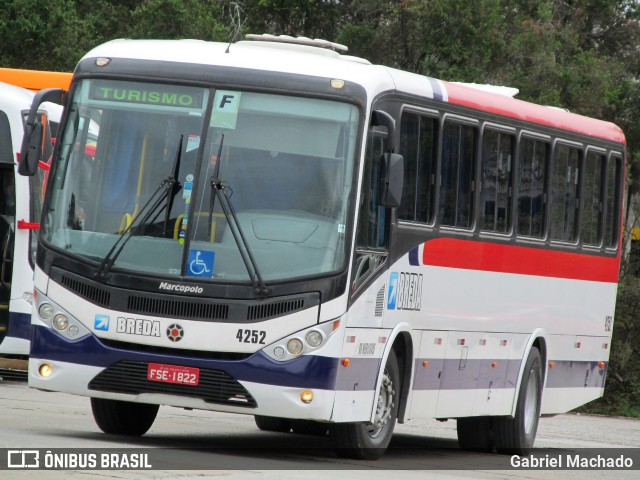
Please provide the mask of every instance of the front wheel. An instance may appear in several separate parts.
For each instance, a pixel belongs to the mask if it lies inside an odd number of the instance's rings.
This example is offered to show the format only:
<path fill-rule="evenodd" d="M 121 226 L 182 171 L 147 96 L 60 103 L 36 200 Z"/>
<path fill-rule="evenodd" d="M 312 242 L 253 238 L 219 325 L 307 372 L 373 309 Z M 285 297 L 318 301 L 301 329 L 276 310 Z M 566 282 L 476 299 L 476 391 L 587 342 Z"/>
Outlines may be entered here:
<path fill-rule="evenodd" d="M 358 459 L 375 460 L 381 457 L 386 450 L 392 437 L 397 417 L 401 382 L 396 353 L 391 349 L 384 371 L 380 387 L 374 422 L 340 423 L 333 424 L 330 429 L 330 435 L 338 456 Z"/>
<path fill-rule="evenodd" d="M 104 432 L 110 434 L 117 434 L 133 436 L 140 436 L 146 433 L 152 425 L 157 415 L 159 405 L 155 405 L 114 400 L 91 398 L 91 405 L 94 418 L 99 428 Z"/>
<path fill-rule="evenodd" d="M 289 432 L 291 429 L 291 424 L 289 420 L 284 418 L 263 416 L 259 415 L 255 415 L 254 418 L 256 425 L 259 429 L 263 431 L 280 432 Z"/>

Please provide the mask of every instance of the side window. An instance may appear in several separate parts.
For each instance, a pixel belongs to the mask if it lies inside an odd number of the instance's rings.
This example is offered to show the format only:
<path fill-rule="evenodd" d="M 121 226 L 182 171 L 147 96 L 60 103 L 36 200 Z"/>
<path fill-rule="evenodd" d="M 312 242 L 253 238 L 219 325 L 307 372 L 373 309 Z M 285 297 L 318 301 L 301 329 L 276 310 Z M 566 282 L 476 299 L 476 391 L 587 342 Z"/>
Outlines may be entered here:
<path fill-rule="evenodd" d="M 544 235 L 544 226 L 545 220 L 544 216 L 546 200 L 545 181 L 547 173 L 549 152 L 549 145 L 545 142 L 528 138 L 522 138 L 520 145 L 520 160 L 518 178 L 518 209 L 517 230 L 519 235 L 540 238 Z"/>
<path fill-rule="evenodd" d="M 6 113 L 0 110 L 0 163 L 13 165 L 14 161 L 15 161 L 11 136 L 10 122 Z"/>
<path fill-rule="evenodd" d="M 510 220 L 512 173 L 512 165 L 514 145 L 514 136 L 506 133 L 492 130 L 485 130 L 482 143 L 480 210 L 480 226 L 482 230 L 504 233 L 508 232 L 510 225 Z"/>
<path fill-rule="evenodd" d="M 606 191 L 606 215 L 604 237 L 604 245 L 611 248 L 617 246 L 621 219 L 620 214 L 621 203 L 620 198 L 620 192 L 622 165 L 622 161 L 620 157 L 611 157 L 608 162 L 607 167 L 606 180 L 607 184 Z"/>
<path fill-rule="evenodd" d="M 381 162 L 382 155 L 386 150 L 386 140 L 382 135 L 370 134 L 367 142 L 361 194 L 359 208 L 359 216 L 356 240 L 356 250 L 353 279 L 351 288 L 352 292 L 357 291 L 385 261 L 387 254 L 386 250 L 388 243 L 387 237 L 389 217 L 389 209 L 379 205 Z"/>
<path fill-rule="evenodd" d="M 381 159 L 385 149 L 386 140 L 381 135 L 370 135 L 367 145 L 365 165 L 363 175 L 363 190 L 361 194 L 359 209 L 360 214 L 357 237 L 357 247 L 367 249 L 387 248 L 387 231 L 388 209 L 379 205 L 381 163 Z"/>
<path fill-rule="evenodd" d="M 405 220 L 427 223 L 431 220 L 433 210 L 434 196 L 435 169 L 437 150 L 437 132 L 436 119 L 411 113 L 404 113 L 401 121 L 400 152 L 404 158 L 404 184 L 402 201 L 398 211 L 398 218 Z"/>
<path fill-rule="evenodd" d="M 579 172 L 581 150 L 564 145 L 556 145 L 551 180 L 551 240 L 570 242 L 575 241 L 577 232 Z"/>
<path fill-rule="evenodd" d="M 584 183 L 582 196 L 583 198 L 583 207 L 581 217 L 580 237 L 584 245 L 599 245 L 602 232 L 603 190 L 603 174 L 606 161 L 605 156 L 591 151 L 587 155 L 585 160 Z"/>
<path fill-rule="evenodd" d="M 441 177 L 441 186 L 439 204 L 439 216 L 441 225 L 465 228 L 471 227 L 473 216 L 474 160 L 476 156 L 476 147 L 477 129 L 471 126 L 445 121 L 443 131 L 443 143 Z"/>

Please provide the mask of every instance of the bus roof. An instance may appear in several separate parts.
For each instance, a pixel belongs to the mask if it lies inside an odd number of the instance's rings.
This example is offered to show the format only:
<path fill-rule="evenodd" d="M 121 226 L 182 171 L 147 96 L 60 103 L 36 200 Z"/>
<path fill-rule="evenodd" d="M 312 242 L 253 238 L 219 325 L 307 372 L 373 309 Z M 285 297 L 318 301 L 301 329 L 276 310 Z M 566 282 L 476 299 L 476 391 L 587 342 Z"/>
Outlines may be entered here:
<path fill-rule="evenodd" d="M 456 83 L 445 82 L 432 78 L 370 63 L 365 60 L 343 55 L 331 50 L 305 45 L 249 41 L 243 41 L 231 44 L 193 40 L 113 40 L 97 47 L 86 54 L 83 59 L 103 57 L 111 58 L 143 59 L 156 61 L 231 67 L 336 78 L 357 83 L 363 86 L 371 98 L 388 91 L 401 91 L 409 94 L 471 108 L 514 119 L 604 139 L 622 144 L 626 143 L 622 130 L 615 124 L 567 112 L 561 109 L 531 103 Z"/>

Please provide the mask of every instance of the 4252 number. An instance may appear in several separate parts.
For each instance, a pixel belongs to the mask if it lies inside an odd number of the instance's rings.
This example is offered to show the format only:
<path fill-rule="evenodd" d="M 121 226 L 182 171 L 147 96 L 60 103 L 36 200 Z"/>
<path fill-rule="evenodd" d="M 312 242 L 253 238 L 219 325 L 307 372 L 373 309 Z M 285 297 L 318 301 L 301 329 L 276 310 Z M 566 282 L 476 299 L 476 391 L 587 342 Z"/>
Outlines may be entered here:
<path fill-rule="evenodd" d="M 259 330 L 239 329 L 236 335 L 238 342 L 244 343 L 261 344 L 265 344 L 266 335 L 266 331 Z"/>

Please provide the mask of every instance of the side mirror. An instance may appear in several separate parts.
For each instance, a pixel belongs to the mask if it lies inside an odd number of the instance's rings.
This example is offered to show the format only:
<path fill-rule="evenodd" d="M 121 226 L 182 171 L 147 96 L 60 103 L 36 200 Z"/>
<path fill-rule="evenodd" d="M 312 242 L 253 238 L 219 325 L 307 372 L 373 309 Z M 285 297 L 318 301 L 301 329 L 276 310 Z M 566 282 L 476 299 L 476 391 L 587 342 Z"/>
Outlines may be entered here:
<path fill-rule="evenodd" d="M 374 110 L 371 114 L 371 126 L 374 127 L 379 126 L 386 127 L 387 131 L 387 138 L 393 141 L 395 130 L 395 121 L 392 116 L 388 113 L 382 110 Z"/>
<path fill-rule="evenodd" d="M 37 93 L 34 97 L 24 128 L 24 134 L 20 154 L 20 161 L 18 167 L 18 173 L 24 176 L 32 176 L 36 173 L 39 162 L 43 160 L 44 153 L 51 150 L 51 138 L 48 124 L 46 120 L 46 115 L 42 115 L 39 111 L 41 105 L 45 102 L 50 102 L 63 105 L 66 94 L 66 91 L 59 89 L 44 89 Z"/>
<path fill-rule="evenodd" d="M 402 199 L 404 168 L 404 161 L 402 155 L 391 153 L 384 153 L 382 157 L 381 168 L 382 166 L 380 192 L 380 197 L 379 201 L 382 206 L 394 208 L 399 207 Z"/>

